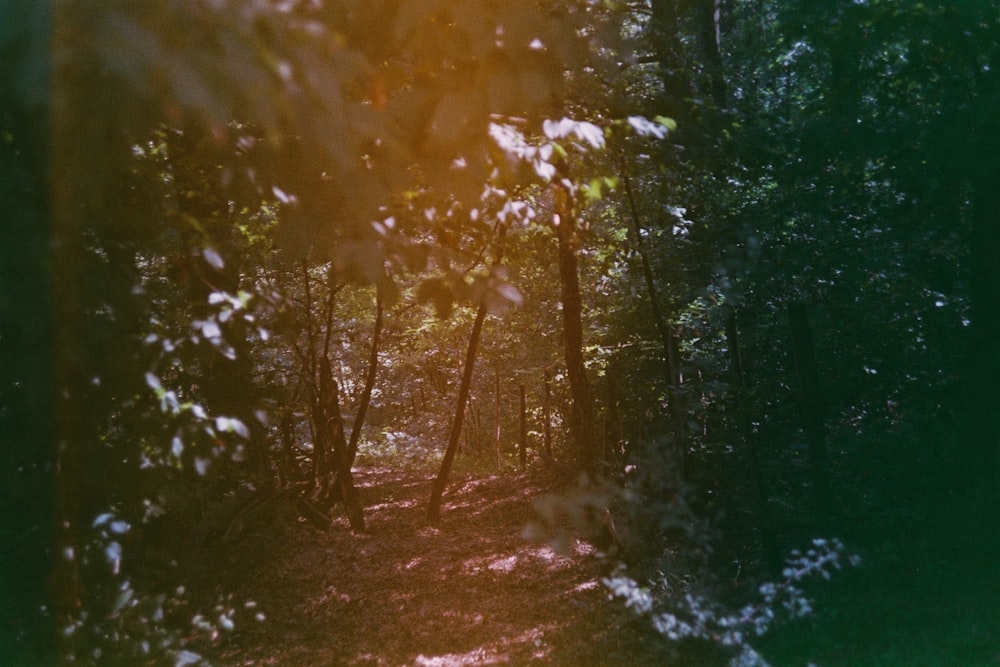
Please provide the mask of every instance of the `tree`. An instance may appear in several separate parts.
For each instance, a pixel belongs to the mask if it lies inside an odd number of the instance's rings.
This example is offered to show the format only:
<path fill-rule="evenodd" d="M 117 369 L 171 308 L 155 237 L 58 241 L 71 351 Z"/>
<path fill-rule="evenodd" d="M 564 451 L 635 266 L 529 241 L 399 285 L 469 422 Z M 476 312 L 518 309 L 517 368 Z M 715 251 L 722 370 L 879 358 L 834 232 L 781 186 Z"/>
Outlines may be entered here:
<path fill-rule="evenodd" d="M 93 524 L 111 505 L 135 513 L 143 488 L 134 467 L 142 460 L 164 461 L 198 474 L 247 446 L 259 481 L 268 482 L 268 449 L 253 418 L 259 406 L 244 343 L 257 340 L 247 304 L 237 291 L 243 242 L 235 232 L 264 206 L 281 220 L 273 236 L 284 251 L 333 263 L 339 275 L 361 282 L 377 281 L 386 264 L 402 267 L 419 263 L 423 250 L 403 234 L 372 226 L 418 180 L 474 200 L 483 182 L 489 114 L 499 112 L 532 115 L 548 106 L 558 91 L 564 65 L 580 53 L 574 25 L 585 19 L 585 7 L 565 6 L 540 14 L 527 2 L 492 9 L 479 3 L 459 8 L 415 2 L 359 7 L 244 3 L 218 8 L 165 2 L 141 8 L 68 2 L 54 7 L 52 44 L 54 48 L 53 155 L 52 221 L 57 329 L 54 344 L 58 404 L 60 553 L 77 554 L 90 533 L 123 523 Z M 155 304 L 140 288 L 151 269 L 161 270 L 159 243 L 171 248 L 193 304 L 184 335 L 155 336 L 156 356 L 144 345 Z M 108 551 L 107 571 L 83 572 L 76 556 L 60 564 L 63 595 L 54 612 L 63 626 L 77 623 L 80 603 L 89 605 L 94 625 L 123 615 L 109 596 L 104 612 L 74 594 L 85 579 L 89 590 L 114 590 L 119 584 L 101 581 L 118 572 L 117 546 Z M 144 171 L 136 159 L 163 150 L 156 137 L 164 137 L 173 169 Z M 64 654 L 81 654 L 100 632 L 76 633 L 64 645 Z M 201 402 L 184 380 L 198 373 L 210 374 L 198 386 L 218 410 Z M 155 429 L 155 438 L 140 430 L 108 441 L 104 436 L 124 426 Z M 226 391 L 225 376 L 249 394 L 239 397 Z M 388 26 L 394 39 L 372 41 L 369 35 Z M 158 407 L 172 426 L 155 426 Z M 173 300 L 170 315 L 183 315 L 183 304 Z"/>
<path fill-rule="evenodd" d="M 165 489 L 176 476 L 198 486 L 201 501 L 243 484 L 257 499 L 272 492 L 275 450 L 266 411 L 282 404 L 284 478 L 289 479 L 287 449 L 295 447 L 294 386 L 276 390 L 260 378 L 288 377 L 274 362 L 286 358 L 257 318 L 282 324 L 282 295 L 260 290 L 282 261 L 304 268 L 300 295 L 311 312 L 311 271 L 360 285 L 378 282 L 387 271 L 413 275 L 418 298 L 432 302 L 442 316 L 478 290 L 487 302 L 511 291 L 500 275 L 466 282 L 456 261 L 464 251 L 452 242 L 484 217 L 479 194 L 497 169 L 513 184 L 525 182 L 524 169 L 550 170 L 548 157 L 534 164 L 499 148 L 492 133 L 505 122 L 536 128 L 559 106 L 567 71 L 600 61 L 599 34 L 587 25 L 604 11 L 591 3 L 450 5 L 409 1 L 371 6 L 237 3 L 223 8 L 161 2 L 144 8 L 64 2 L 54 9 L 53 58 L 56 69 L 53 135 L 59 177 L 53 184 L 54 296 L 60 326 L 54 338 L 58 395 L 60 549 L 105 551 L 101 573 L 73 555 L 60 565 L 64 594 L 55 611 L 64 627 L 81 622 L 80 606 L 89 607 L 90 629 L 66 640 L 64 655 L 79 654 L 100 637 L 122 636 L 105 629 L 136 611 L 118 608 L 109 581 L 122 576 L 120 529 L 150 520 L 140 508 L 152 486 L 139 480 L 157 476 Z M 356 527 L 361 526 L 350 483 L 350 465 L 360 437 L 360 417 L 348 443 L 340 414 L 345 391 L 328 349 L 335 285 L 325 284 L 325 323 L 303 317 L 307 352 L 300 355 L 311 402 L 314 465 L 320 487 L 338 487 Z M 595 142 L 596 125 L 570 124 L 580 141 Z M 99 648 L 125 657 L 139 650 L 135 645 Z M 365 382 L 360 405 L 371 401 L 372 382 Z M 370 40 L 375 29 L 390 31 L 391 40 Z M 572 384 L 586 382 L 575 364 Z M 374 371 L 378 353 L 375 339 L 369 368 Z M 278 249 L 281 259 L 275 263 L 264 255 Z"/>
<path fill-rule="evenodd" d="M 54 620 L 47 608 L 48 576 L 56 558 L 52 543 L 56 512 L 54 505 L 56 482 L 53 464 L 56 443 L 52 343 L 55 334 L 52 318 L 52 276 L 47 272 L 48 246 L 52 209 L 49 165 L 53 148 L 48 119 L 52 104 L 47 92 L 51 76 L 46 50 L 51 18 L 46 7 L 39 5 L 5 7 L 4 27 L 0 29 L 0 50 L 7 65 L 0 77 L 0 198 L 6 210 L 4 227 L 9 238 L 0 255 L 0 354 L 3 368 L 0 377 L 0 437 L 5 444 L 0 455 L 3 495 L 0 505 L 0 527 L 6 542 L 0 561 L 0 652 L 16 663 L 51 663 L 55 658 L 53 647 L 56 630 Z"/>
<path fill-rule="evenodd" d="M 575 205 L 572 190 L 558 184 L 555 188 L 555 212 L 553 219 L 559 242 L 558 254 L 559 260 L 565 360 L 573 399 L 570 431 L 577 450 L 577 458 L 584 469 L 593 470 L 599 463 L 596 448 L 595 436 L 594 401 L 586 371 L 583 353 L 582 301 L 580 290 L 577 260 L 580 243 L 578 235 Z"/>

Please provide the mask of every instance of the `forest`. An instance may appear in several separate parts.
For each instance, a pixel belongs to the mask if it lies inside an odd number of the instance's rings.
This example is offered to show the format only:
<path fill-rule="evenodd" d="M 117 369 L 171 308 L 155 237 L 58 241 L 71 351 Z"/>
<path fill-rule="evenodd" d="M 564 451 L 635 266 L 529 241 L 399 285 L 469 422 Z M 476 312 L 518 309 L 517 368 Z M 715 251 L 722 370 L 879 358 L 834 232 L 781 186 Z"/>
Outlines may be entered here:
<path fill-rule="evenodd" d="M 6 665 L 774 665 L 1000 665 L 1000 479 L 1000 128 L 1000 4 L 994 0 L 146 0 L 0 0 L 0 476 L 0 662 Z"/>

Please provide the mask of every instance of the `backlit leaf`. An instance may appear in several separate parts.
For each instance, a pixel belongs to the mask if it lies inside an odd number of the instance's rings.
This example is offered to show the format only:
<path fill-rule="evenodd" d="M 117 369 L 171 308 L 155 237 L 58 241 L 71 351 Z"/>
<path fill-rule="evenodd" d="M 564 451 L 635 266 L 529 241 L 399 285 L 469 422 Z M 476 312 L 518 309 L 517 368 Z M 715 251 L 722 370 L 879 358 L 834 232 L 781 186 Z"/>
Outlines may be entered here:
<path fill-rule="evenodd" d="M 220 254 L 213 248 L 209 247 L 202 248 L 202 255 L 206 262 L 214 268 L 220 271 L 224 269 L 224 262 Z"/>

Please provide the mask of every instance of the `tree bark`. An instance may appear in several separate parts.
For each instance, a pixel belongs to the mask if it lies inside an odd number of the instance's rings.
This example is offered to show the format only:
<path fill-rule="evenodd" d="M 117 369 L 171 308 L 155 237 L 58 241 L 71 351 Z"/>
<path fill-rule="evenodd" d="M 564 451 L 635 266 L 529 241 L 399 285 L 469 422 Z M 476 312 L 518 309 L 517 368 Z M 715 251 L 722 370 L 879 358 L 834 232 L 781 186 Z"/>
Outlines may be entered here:
<path fill-rule="evenodd" d="M 326 464 L 324 460 L 326 434 L 323 426 L 325 420 L 320 407 L 322 403 L 321 384 L 316 362 L 317 356 L 313 318 L 313 305 L 311 283 L 307 261 L 303 258 L 301 265 L 305 302 L 306 350 L 301 359 L 308 377 L 307 387 L 311 390 L 311 402 L 313 447 L 311 455 L 313 492 L 323 492 L 326 487 L 322 478 Z"/>
<path fill-rule="evenodd" d="M 499 465 L 502 459 L 501 434 L 502 434 L 501 411 L 501 392 L 500 373 L 499 366 L 495 367 L 494 388 L 494 435 L 493 450 L 495 463 Z"/>
<path fill-rule="evenodd" d="M 293 454 L 294 432 L 294 418 L 291 409 L 286 409 L 282 415 L 279 428 L 281 452 L 278 466 L 279 484 L 283 487 L 288 487 L 295 481 L 294 477 L 295 463 Z"/>
<path fill-rule="evenodd" d="M 580 289 L 578 261 L 579 237 L 572 195 L 560 186 L 555 186 L 557 218 L 554 222 L 558 240 L 558 250 L 561 290 L 562 314 L 564 334 L 564 352 L 573 403 L 570 424 L 570 431 L 575 448 L 577 461 L 584 470 L 595 472 L 599 464 L 595 436 L 592 391 L 586 373 L 583 350 L 582 301 Z"/>
<path fill-rule="evenodd" d="M 458 398 L 448 442 L 439 472 L 432 485 L 427 517 L 429 523 L 436 526 L 440 523 L 441 506 L 444 493 L 460 440 L 466 408 L 468 402 L 481 333 L 487 310 L 485 298 L 478 307 L 466 352 Z M 506 228 L 500 225 L 497 232 L 494 266 L 499 266 L 503 256 L 503 244 Z"/>
<path fill-rule="evenodd" d="M 737 435 L 749 458 L 749 470 L 754 491 L 763 544 L 767 560 L 773 566 L 780 565 L 781 559 L 771 520 L 769 505 L 769 494 L 761 466 L 756 435 L 753 431 L 747 385 L 736 313 L 731 309 L 727 317 L 726 334 L 730 363 L 732 392 L 737 416 Z"/>
<path fill-rule="evenodd" d="M 344 431 L 344 423 L 340 409 L 340 392 L 338 384 L 332 375 L 329 359 L 323 356 L 320 361 L 322 408 L 324 423 L 322 427 L 326 434 L 324 439 L 329 447 L 329 456 L 332 460 L 327 469 L 336 476 L 333 484 L 343 503 L 352 530 L 362 533 L 365 529 L 365 525 L 362 507 L 352 479 L 351 465 L 348 458 L 348 447 Z"/>
<path fill-rule="evenodd" d="M 552 457 L 551 417 L 551 394 L 550 371 L 547 367 L 544 371 L 544 377 L 543 381 L 544 385 L 543 414 L 543 439 L 544 445 L 543 450 L 547 458 L 551 461 Z"/>
<path fill-rule="evenodd" d="M 58 665 L 57 646 L 75 641 L 54 627 L 70 613 L 78 611 L 72 585 L 78 580 L 77 559 L 64 557 L 67 547 L 82 555 L 73 519 L 76 468 L 55 468 L 57 437 L 63 448 L 73 448 L 79 435 L 58 415 L 63 406 L 78 410 L 56 391 L 57 377 L 65 372 L 53 352 L 54 343 L 62 337 L 72 349 L 83 350 L 72 326 L 54 316 L 56 307 L 68 306 L 58 298 L 67 290 L 72 297 L 75 287 L 58 284 L 77 280 L 72 273 L 49 275 L 49 266 L 76 265 L 60 255 L 74 250 L 60 242 L 60 232 L 73 234 L 72 217 L 56 222 L 53 214 L 76 215 L 71 202 L 50 197 L 58 170 L 53 168 L 63 149 L 72 150 L 82 142 L 72 131 L 53 136 L 51 104 L 49 47 L 53 42 L 49 2 L 37 2 L 8 7 L 4 13 L 3 48 L 5 63 L 0 75 L 0 118 L 4 119 L 5 138 L 0 144 L 0 199 L 4 204 L 4 242 L 0 250 L 0 284 L 4 295 L 0 302 L 0 393 L 0 470 L 3 492 L 0 527 L 4 545 L 0 550 L 0 655 L 11 665 Z M 35 100 L 18 93 L 17 78 L 30 70 L 41 78 L 31 82 Z M 72 141 L 64 145 L 53 138 Z"/>
<path fill-rule="evenodd" d="M 727 93 L 725 81 L 723 75 L 723 67 L 721 43 L 721 0 L 700 0 L 696 8 L 698 22 L 699 42 L 701 47 L 702 57 L 709 80 L 709 86 L 712 98 L 718 111 L 725 108 L 727 103 Z"/>
<path fill-rule="evenodd" d="M 519 457 L 520 469 L 525 471 L 527 458 L 527 417 L 525 385 L 522 382 L 519 386 L 520 402 L 520 446 Z"/>
<path fill-rule="evenodd" d="M 352 467 L 356 457 L 361 431 L 365 421 L 367 411 L 370 404 L 378 368 L 378 358 L 383 322 L 383 306 L 381 294 L 377 292 L 376 297 L 376 316 L 372 336 L 372 344 L 369 356 L 367 373 L 364 387 L 353 423 L 348 448 L 348 463 Z"/>
<path fill-rule="evenodd" d="M 804 421 L 808 442 L 814 499 L 817 511 L 821 518 L 828 518 L 833 510 L 833 504 L 829 476 L 829 469 L 824 418 L 824 408 L 821 394 L 813 339 L 806 306 L 803 302 L 793 302 L 787 307 L 791 329 L 794 354 L 799 380 Z"/>
<path fill-rule="evenodd" d="M 454 414 L 453 421 L 445 454 L 438 474 L 433 483 L 427 517 L 429 523 L 433 525 L 439 524 L 443 495 L 457 451 L 463 424 L 463 419 L 471 385 L 481 332 L 487 309 L 485 303 L 481 303 L 478 308 L 466 353 L 463 373 L 459 389 L 458 404 Z"/>
<path fill-rule="evenodd" d="M 748 401 L 740 340 L 735 311 L 730 311 L 727 318 L 726 331 L 727 345 L 730 358 L 730 366 L 733 397 L 737 414 L 738 435 L 748 454 L 750 462 L 750 472 L 759 507 L 766 513 L 768 494 L 760 465 L 756 439 L 753 432 Z"/>
<path fill-rule="evenodd" d="M 677 334 L 669 323 L 660 306 L 661 301 L 656 285 L 647 249 L 642 236 L 642 228 L 631 182 L 627 174 L 623 174 L 622 181 L 629 207 L 636 247 L 639 253 L 642 270 L 651 312 L 661 340 L 665 377 L 668 387 L 668 403 L 674 440 L 674 447 L 682 475 L 686 468 L 686 427 L 685 412 L 682 401 L 681 383 L 682 379 L 679 367 L 679 343 Z"/>
<path fill-rule="evenodd" d="M 1000 263 L 996 255 L 1000 242 L 1000 187 L 996 170 L 1000 165 L 994 148 L 992 153 L 983 158 L 974 177 L 975 197 L 971 251 L 972 283 L 971 287 L 970 330 L 971 344 L 967 355 L 963 427 L 971 473 L 969 477 L 973 497 L 996 503 L 1000 502 L 1000 464 L 1000 410 L 1000 334 Z"/>
<path fill-rule="evenodd" d="M 606 372 L 607 392 L 607 409 L 605 429 L 605 438 L 604 457 L 609 464 L 613 462 L 616 469 L 616 474 L 621 472 L 621 464 L 623 460 L 623 454 L 622 445 L 624 438 L 620 414 L 618 393 L 613 374 L 610 369 Z"/>
<path fill-rule="evenodd" d="M 678 31 L 679 19 L 677 0 L 652 0 L 651 6 L 652 14 L 652 27 L 655 34 L 656 57 L 660 64 L 660 77 L 663 83 L 663 113 L 675 119 L 681 128 L 686 128 L 688 124 L 690 104 L 686 101 L 692 97 L 690 81 L 683 66 L 684 60 L 682 55 L 681 38 Z"/>

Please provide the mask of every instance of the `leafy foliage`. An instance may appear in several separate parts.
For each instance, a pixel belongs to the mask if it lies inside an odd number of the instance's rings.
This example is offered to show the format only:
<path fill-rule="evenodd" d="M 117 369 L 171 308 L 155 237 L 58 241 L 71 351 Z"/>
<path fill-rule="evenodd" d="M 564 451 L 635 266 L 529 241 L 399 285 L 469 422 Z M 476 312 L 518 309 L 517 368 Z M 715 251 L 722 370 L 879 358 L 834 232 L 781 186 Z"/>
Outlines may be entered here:
<path fill-rule="evenodd" d="M 695 639 L 718 644 L 732 653 L 730 664 L 738 667 L 767 666 L 767 662 L 751 644 L 753 638 L 765 635 L 783 614 L 789 619 L 803 618 L 812 612 L 812 604 L 798 584 L 814 575 L 830 579 L 831 571 L 841 569 L 843 559 L 856 567 L 861 563 L 857 556 L 845 556 L 844 545 L 837 540 L 829 541 L 817 538 L 805 553 L 794 550 L 782 571 L 783 581 L 762 583 L 758 588 L 759 600 L 746 604 L 737 610 L 727 610 L 704 598 L 702 594 L 678 590 L 667 576 L 662 576 L 649 588 L 641 587 L 623 571 L 618 571 L 602 580 L 612 596 L 623 599 L 625 605 L 637 615 L 648 618 L 657 632 L 673 642 Z"/>
<path fill-rule="evenodd" d="M 340 502 L 352 513 L 352 463 L 434 468 L 445 451 L 467 469 L 511 469 L 524 458 L 584 465 L 592 475 L 584 485 L 541 508 L 549 530 L 565 547 L 580 530 L 660 587 L 654 599 L 624 575 L 607 580 L 668 637 L 709 640 L 753 662 L 747 637 L 767 625 L 780 596 L 802 611 L 798 580 L 837 562 L 840 543 L 817 544 L 779 585 L 764 590 L 788 547 L 831 533 L 885 558 L 865 558 L 875 574 L 892 566 L 885 541 L 917 554 L 936 539 L 931 529 L 911 540 L 911 525 L 952 526 L 973 545 L 973 516 L 993 517 L 996 505 L 1000 313 L 994 112 L 997 100 L 997 4 L 906 6 L 883 2 L 464 2 L 216 2 L 88 3 L 75 0 L 13 9 L 1 29 L 0 188 L 10 206 L 10 243 L 0 266 L 0 345 L 9 370 L 1 385 L 0 434 L 15 445 L 4 460 L 4 508 L 32 508 L 4 529 L 32 580 L 5 582 L 3 653 L 46 661 L 57 626 L 62 658 L 120 661 L 168 653 L 180 664 L 195 662 L 189 615 L 209 637 L 234 623 L 235 599 L 180 594 L 206 545 L 277 506 L 329 530 Z M 735 561 L 763 599 L 757 608 L 722 602 L 742 595 L 724 574 Z M 668 592 L 659 571 L 706 584 Z M 481 335 L 479 354 L 462 355 L 472 327 Z"/>

